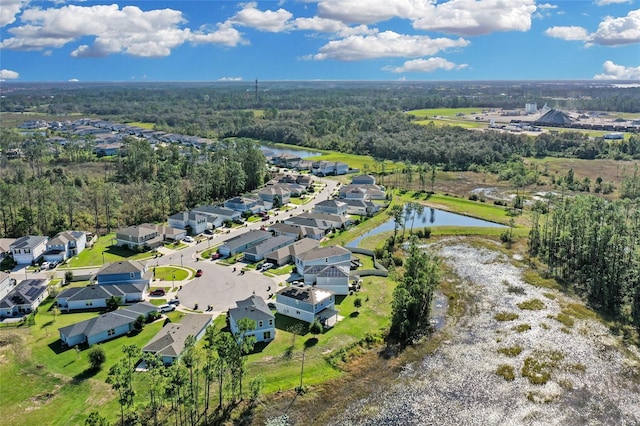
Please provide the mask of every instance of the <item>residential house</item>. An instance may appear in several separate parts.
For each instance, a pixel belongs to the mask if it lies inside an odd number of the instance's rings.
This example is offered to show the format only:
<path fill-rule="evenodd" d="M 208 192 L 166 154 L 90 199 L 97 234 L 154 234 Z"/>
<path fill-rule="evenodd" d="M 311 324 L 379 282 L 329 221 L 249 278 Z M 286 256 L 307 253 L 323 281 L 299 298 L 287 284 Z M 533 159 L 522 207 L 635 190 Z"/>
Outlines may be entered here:
<path fill-rule="evenodd" d="M 262 242 L 271 237 L 270 233 L 266 231 L 256 230 L 250 230 L 250 231 L 225 241 L 218 249 L 218 253 L 224 256 L 231 256 L 243 252 L 249 248 Z"/>
<path fill-rule="evenodd" d="M 296 237 L 298 239 L 307 238 L 311 238 L 317 240 L 321 240 L 325 233 L 323 230 L 314 227 L 301 225 L 284 223 L 279 222 L 271 225 L 267 228 L 269 231 L 273 232 L 274 236 L 284 235 L 288 235 Z"/>
<path fill-rule="evenodd" d="M 105 142 L 103 143 L 99 143 L 95 145 L 94 152 L 98 157 L 118 155 L 123 151 L 124 144 L 120 142 Z"/>
<path fill-rule="evenodd" d="M 350 267 L 351 263 L 351 252 L 347 249 L 343 247 L 335 245 L 320 248 L 303 253 L 295 257 L 295 262 L 297 269 L 301 272 L 305 271 L 308 266 L 313 265 L 319 265 L 328 266 L 332 265 L 339 266 L 345 266 Z"/>
<path fill-rule="evenodd" d="M 212 323 L 213 319 L 212 315 L 202 314 L 187 314 L 177 323 L 168 323 L 152 338 L 147 345 L 142 348 L 143 352 L 151 353 L 159 356 L 165 365 L 173 364 L 180 356 L 184 350 L 186 341 L 189 336 L 194 337 L 196 341 L 200 340 L 205 334 L 208 326 Z"/>
<path fill-rule="evenodd" d="M 256 199 L 245 197 L 237 196 L 232 198 L 225 201 L 223 206 L 228 209 L 234 210 L 242 213 L 249 212 L 254 212 L 254 209 L 257 203 Z"/>
<path fill-rule="evenodd" d="M 46 250 L 46 244 L 48 240 L 48 237 L 42 236 L 24 236 L 14 241 L 10 246 L 10 250 L 13 258 L 16 263 L 22 265 L 29 265 L 39 260 Z"/>
<path fill-rule="evenodd" d="M 134 325 L 138 317 L 142 316 L 146 319 L 150 314 L 158 312 L 158 308 L 150 303 L 146 302 L 140 302 L 133 305 L 124 307 L 114 311 L 106 313 L 90 319 L 64 327 L 59 329 L 60 338 L 64 344 L 70 347 L 82 344 L 86 344 L 89 346 L 127 334 L 134 329 Z"/>
<path fill-rule="evenodd" d="M 335 295 L 347 295 L 349 292 L 349 286 L 350 270 L 349 266 L 342 266 L 332 265 L 328 266 L 324 265 L 309 265 L 303 272 L 305 285 L 315 285 L 319 288 L 332 291 Z"/>
<path fill-rule="evenodd" d="M 201 206 L 192 209 L 192 211 L 211 216 L 215 216 L 222 222 L 229 220 L 232 221 L 241 218 L 242 216 L 241 212 L 227 208 L 223 207 L 209 206 Z M 217 227 L 222 225 L 218 225 Z"/>
<path fill-rule="evenodd" d="M 264 299 L 259 296 L 253 295 L 247 299 L 236 302 L 237 307 L 229 309 L 228 313 L 229 317 L 229 323 L 232 334 L 237 335 L 239 331 L 238 323 L 241 319 L 246 318 L 254 321 L 256 325 L 254 329 L 248 332 L 246 336 L 255 336 L 257 342 L 268 342 L 274 339 L 276 331 L 275 326 L 275 316 L 268 307 Z"/>
<path fill-rule="evenodd" d="M 320 230 L 326 234 L 330 230 L 334 229 L 334 223 L 319 219 L 316 218 L 302 217 L 299 215 L 282 220 L 284 224 L 295 225 L 303 227 L 308 227 L 315 228 Z"/>
<path fill-rule="evenodd" d="M 297 184 L 294 183 L 290 184 L 281 184 L 285 186 L 286 186 L 290 193 L 291 198 L 292 197 L 301 197 L 307 190 L 304 186 Z"/>
<path fill-rule="evenodd" d="M 11 250 L 10 246 L 17 240 L 13 238 L 0 238 L 0 261 L 11 254 Z"/>
<path fill-rule="evenodd" d="M 60 309 L 65 311 L 106 308 L 108 300 L 112 297 L 116 297 L 120 298 L 120 304 L 125 304 L 143 301 L 147 285 L 144 283 L 131 284 L 125 283 L 123 284 L 99 285 L 94 284 L 83 287 L 74 287 L 63 290 L 56 298 L 56 302 Z"/>
<path fill-rule="evenodd" d="M 58 234 L 47 242 L 46 247 L 46 251 L 43 255 L 44 259 L 49 262 L 55 261 L 62 262 L 80 253 L 85 249 L 87 240 L 85 231 L 65 231 Z"/>
<path fill-rule="evenodd" d="M 347 173 L 350 167 L 345 163 L 341 162 L 319 161 L 312 163 L 311 173 L 318 176 L 339 175 L 343 175 Z"/>
<path fill-rule="evenodd" d="M 326 200 L 317 203 L 313 209 L 314 213 L 324 213 L 341 216 L 345 216 L 347 213 L 347 204 L 342 201 L 334 199 Z"/>
<path fill-rule="evenodd" d="M 352 187 L 344 192 L 344 196 L 341 198 L 347 199 L 364 200 L 368 199 L 367 195 L 367 191 L 365 189 L 358 187 Z M 340 194 L 342 197 L 343 192 L 342 190 L 341 189 Z"/>
<path fill-rule="evenodd" d="M 205 205 L 193 209 L 190 211 L 204 215 L 207 219 L 207 228 L 211 229 L 215 229 L 221 227 L 225 219 L 224 219 L 215 213 L 220 208 L 215 206 Z M 230 210 L 229 211 L 237 214 L 241 216 L 239 212 L 234 212 Z M 223 209 L 226 211 L 227 209 Z"/>
<path fill-rule="evenodd" d="M 355 185 L 375 185 L 375 179 L 376 178 L 371 175 L 358 175 L 352 177 L 352 181 L 351 183 Z"/>
<path fill-rule="evenodd" d="M 282 153 L 284 154 L 275 155 L 271 158 L 271 162 L 275 165 L 279 167 L 288 168 L 293 168 L 297 166 L 300 162 L 302 158 L 296 155 L 287 153 Z"/>
<path fill-rule="evenodd" d="M 148 270 L 148 266 L 138 261 L 130 261 L 126 260 L 106 264 L 96 272 L 96 281 L 98 285 L 127 284 L 144 284 L 149 285 L 153 276 L 153 272 Z"/>
<path fill-rule="evenodd" d="M 289 286 L 279 290 L 276 294 L 276 308 L 278 313 L 310 323 L 317 319 L 326 327 L 332 327 L 337 321 L 337 312 L 335 309 L 335 295 L 330 291 L 306 285 L 301 285 L 297 286 Z"/>
<path fill-rule="evenodd" d="M 339 190 L 339 197 L 341 198 L 373 200 L 386 200 L 386 193 L 383 187 L 373 184 L 349 184 L 347 185 L 343 185 Z"/>
<path fill-rule="evenodd" d="M 264 260 L 279 266 L 294 262 L 295 257 L 300 255 L 308 251 L 315 249 L 319 246 L 319 241 L 309 238 L 305 238 L 271 252 L 264 255 Z"/>
<path fill-rule="evenodd" d="M 281 206 L 290 202 L 291 192 L 285 185 L 270 185 L 272 186 L 267 186 L 261 189 L 258 193 L 259 198 L 264 201 L 270 203 L 275 206 Z"/>
<path fill-rule="evenodd" d="M 191 211 L 190 212 L 184 211 L 185 212 L 180 212 L 168 217 L 168 225 L 174 228 L 186 230 L 189 235 L 197 235 L 203 233 L 208 226 L 207 217 L 197 212 Z"/>
<path fill-rule="evenodd" d="M 126 247 L 132 250 L 147 250 L 156 248 L 162 246 L 164 238 L 155 226 L 147 224 L 143 224 L 141 225 L 136 225 L 116 230 L 116 244 L 122 247 Z"/>
<path fill-rule="evenodd" d="M 379 211 L 379 206 L 376 204 L 368 200 L 354 199 L 345 199 L 341 200 L 347 205 L 347 213 L 351 215 L 368 216 L 372 216 Z"/>
<path fill-rule="evenodd" d="M 312 180 L 308 175 L 296 175 L 294 176 L 290 175 L 286 175 L 275 179 L 275 182 L 282 184 L 288 184 L 286 185 L 294 184 L 299 185 L 307 189 L 311 186 Z"/>
<path fill-rule="evenodd" d="M 21 317 L 32 312 L 45 300 L 49 293 L 48 284 L 49 281 L 44 279 L 28 279 L 20 282 L 3 297 L 0 301 L 0 318 Z"/>
<path fill-rule="evenodd" d="M 4 298 L 10 291 L 15 281 L 10 278 L 10 274 L 0 271 L 0 299 Z"/>
<path fill-rule="evenodd" d="M 179 241 L 183 239 L 183 238 L 187 236 L 187 229 L 181 229 L 159 224 L 156 225 L 153 225 L 156 229 L 158 231 L 158 235 L 161 235 L 165 241 Z"/>
<path fill-rule="evenodd" d="M 271 237 L 253 246 L 248 248 L 243 252 L 245 261 L 252 263 L 258 262 L 264 259 L 264 255 L 273 251 L 291 244 L 295 242 L 297 238 L 289 236 L 282 235 L 275 237 Z"/>
<path fill-rule="evenodd" d="M 338 215 L 326 213 L 303 213 L 297 216 L 303 219 L 313 219 L 322 221 L 326 222 L 331 225 L 331 228 L 337 229 L 344 228 L 352 223 L 352 219 L 344 215 Z"/>

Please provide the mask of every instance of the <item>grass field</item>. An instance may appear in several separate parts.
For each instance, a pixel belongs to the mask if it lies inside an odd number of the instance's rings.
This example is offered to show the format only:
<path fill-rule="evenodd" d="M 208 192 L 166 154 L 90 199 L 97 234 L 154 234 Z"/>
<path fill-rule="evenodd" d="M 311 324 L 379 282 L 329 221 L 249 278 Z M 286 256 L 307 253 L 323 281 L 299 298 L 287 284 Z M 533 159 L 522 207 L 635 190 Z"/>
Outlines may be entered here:
<path fill-rule="evenodd" d="M 189 270 L 183 268 L 173 267 L 166 267 L 162 266 L 153 268 L 154 273 L 154 277 L 159 280 L 168 281 L 176 280 L 177 281 L 181 281 L 187 279 L 191 275 Z"/>
<path fill-rule="evenodd" d="M 114 245 L 115 233 L 111 233 L 99 238 L 94 244 L 92 248 L 88 248 L 84 250 L 78 255 L 69 260 L 64 268 L 75 268 L 93 266 L 100 266 L 105 263 L 116 262 L 124 260 L 138 260 L 153 257 L 153 254 L 148 252 L 140 253 L 121 247 Z"/>
<path fill-rule="evenodd" d="M 144 129 L 153 130 L 155 125 L 155 123 L 143 122 L 127 122 L 126 124 L 129 126 L 139 127 Z"/>

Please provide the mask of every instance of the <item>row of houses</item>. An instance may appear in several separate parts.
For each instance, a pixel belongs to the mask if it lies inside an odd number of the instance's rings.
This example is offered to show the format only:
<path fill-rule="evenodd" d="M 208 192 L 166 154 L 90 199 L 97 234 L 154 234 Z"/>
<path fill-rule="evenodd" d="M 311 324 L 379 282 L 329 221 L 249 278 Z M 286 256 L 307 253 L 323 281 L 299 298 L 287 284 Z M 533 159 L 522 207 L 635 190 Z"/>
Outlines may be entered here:
<path fill-rule="evenodd" d="M 288 153 L 274 154 L 265 149 L 263 152 L 269 163 L 282 168 L 288 168 L 300 171 L 307 170 L 317 176 L 331 176 L 344 175 L 352 171 L 348 165 L 344 162 L 324 161 L 312 161 L 306 160 L 294 154 Z"/>
<path fill-rule="evenodd" d="M 8 239 L 3 239 L 3 243 L 0 246 L 0 259 L 10 255 L 16 263 L 20 265 L 29 265 L 42 259 L 49 262 L 63 262 L 68 259 L 81 253 L 87 246 L 87 241 L 92 241 L 92 235 L 82 231 L 64 231 L 51 238 L 44 236 L 38 236 L 30 235 L 21 237 L 14 240 Z"/>

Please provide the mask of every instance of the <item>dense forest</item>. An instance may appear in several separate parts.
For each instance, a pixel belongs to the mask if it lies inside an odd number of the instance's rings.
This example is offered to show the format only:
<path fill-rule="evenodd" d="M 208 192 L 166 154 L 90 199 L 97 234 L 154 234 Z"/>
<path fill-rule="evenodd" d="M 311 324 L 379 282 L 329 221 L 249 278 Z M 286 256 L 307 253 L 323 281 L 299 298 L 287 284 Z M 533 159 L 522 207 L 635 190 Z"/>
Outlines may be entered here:
<path fill-rule="evenodd" d="M 553 202 L 549 197 L 548 202 L 553 205 L 551 213 L 543 217 L 535 212 L 529 242 L 530 255 L 538 258 L 545 264 L 548 275 L 556 278 L 569 290 L 587 298 L 590 304 L 608 317 L 640 327 L 640 210 L 639 199 L 626 199 L 609 202 L 594 196 L 567 196 Z"/>

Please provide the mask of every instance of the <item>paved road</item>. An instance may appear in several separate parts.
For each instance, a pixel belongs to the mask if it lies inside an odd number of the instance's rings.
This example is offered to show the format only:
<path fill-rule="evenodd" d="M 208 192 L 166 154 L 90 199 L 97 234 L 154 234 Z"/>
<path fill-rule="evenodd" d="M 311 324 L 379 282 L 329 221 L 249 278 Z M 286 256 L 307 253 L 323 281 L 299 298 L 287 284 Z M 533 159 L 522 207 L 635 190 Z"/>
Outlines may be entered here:
<path fill-rule="evenodd" d="M 235 274 L 232 266 L 223 266 L 209 260 L 196 261 L 197 253 L 205 250 L 210 246 L 221 243 L 229 239 L 265 225 L 265 221 L 248 223 L 246 227 L 234 228 L 227 234 L 216 234 L 212 240 L 191 244 L 186 248 L 176 251 L 168 250 L 166 254 L 156 259 L 148 260 L 149 267 L 157 266 L 178 265 L 203 270 L 203 276 L 189 281 L 175 282 L 176 286 L 183 286 L 177 293 L 171 293 L 165 297 L 177 297 L 181 300 L 181 308 L 192 308 L 198 302 L 198 308 L 203 311 L 210 304 L 217 313 L 235 306 L 235 301 L 245 299 L 254 293 L 266 299 L 268 294 L 267 288 L 271 287 L 275 291 L 278 282 L 282 282 L 286 277 L 269 278 L 256 271 L 249 271 L 242 275 L 238 274 L 243 264 L 238 264 Z M 336 180 L 313 178 L 317 181 L 322 181 L 326 185 L 321 191 L 315 194 L 314 198 L 306 204 L 297 206 L 285 212 L 279 212 L 271 217 L 270 223 L 311 210 L 319 202 L 327 199 L 339 184 Z M 45 271 L 38 273 L 29 272 L 25 274 L 24 269 L 12 271 L 12 277 L 19 281 L 26 278 L 46 278 L 53 273 L 59 277 L 64 276 L 64 271 Z M 96 270 L 82 270 L 87 274 L 95 272 Z"/>

